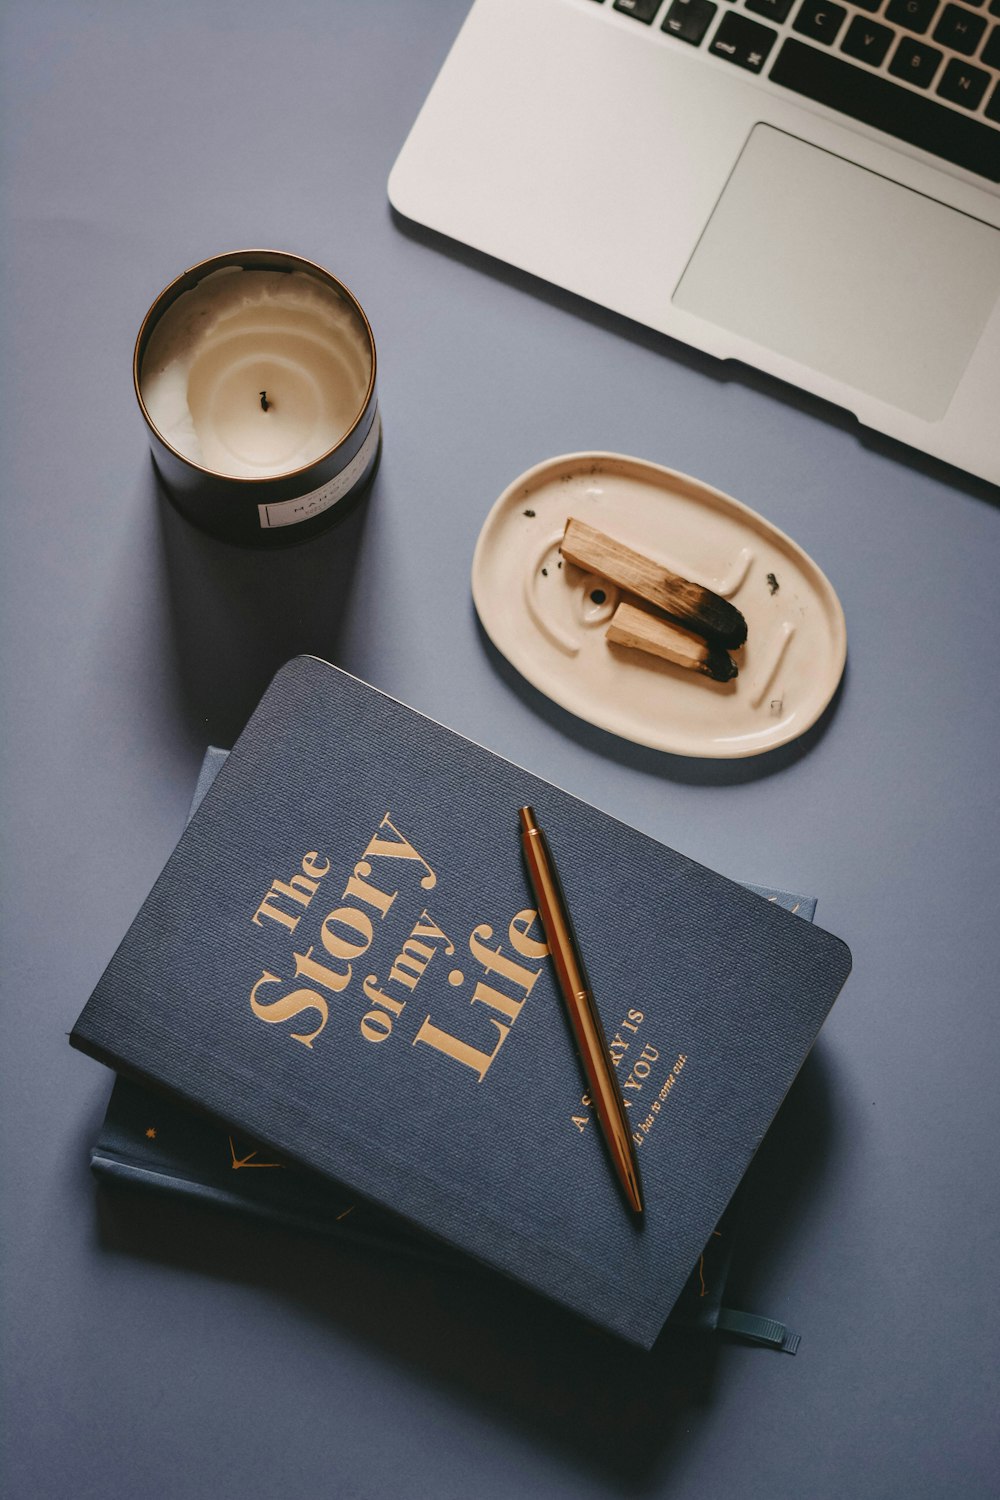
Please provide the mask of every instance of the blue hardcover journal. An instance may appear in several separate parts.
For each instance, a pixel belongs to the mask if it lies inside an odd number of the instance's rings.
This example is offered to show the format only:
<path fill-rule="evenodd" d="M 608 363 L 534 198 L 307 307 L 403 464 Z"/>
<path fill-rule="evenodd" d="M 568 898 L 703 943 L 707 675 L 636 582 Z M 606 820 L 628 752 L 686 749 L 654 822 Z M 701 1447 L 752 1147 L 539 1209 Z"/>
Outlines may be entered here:
<path fill-rule="evenodd" d="M 341 1239 L 370 1244 L 398 1253 L 450 1258 L 452 1254 L 441 1242 L 413 1232 L 398 1220 L 350 1197 L 339 1184 L 331 1184 L 314 1174 L 288 1168 L 255 1142 L 240 1139 L 202 1115 L 179 1106 L 163 1092 L 120 1077 L 115 1080 L 99 1136 L 91 1151 L 91 1167 L 100 1180 L 175 1194 Z M 720 1327 L 794 1353 L 799 1339 L 777 1321 L 723 1307 L 723 1297 L 744 1196 L 741 1186 L 711 1236 L 670 1315 L 670 1321 L 712 1330 Z M 227 757 L 227 750 L 207 748 L 188 815 L 192 816 Z M 751 885 L 757 893 L 812 921 L 816 899 Z"/>
<path fill-rule="evenodd" d="M 280 671 L 207 794 L 77 1023 L 72 1043 L 126 1074 L 154 1083 L 292 1161 L 645 1347 L 653 1344 L 850 970 L 849 952 L 838 939 L 607 816 L 315 658 L 298 658 Z M 530 801 L 549 835 L 598 999 L 638 1152 L 648 1211 L 638 1224 L 621 1201 L 588 1104 L 521 862 L 516 810 Z"/>

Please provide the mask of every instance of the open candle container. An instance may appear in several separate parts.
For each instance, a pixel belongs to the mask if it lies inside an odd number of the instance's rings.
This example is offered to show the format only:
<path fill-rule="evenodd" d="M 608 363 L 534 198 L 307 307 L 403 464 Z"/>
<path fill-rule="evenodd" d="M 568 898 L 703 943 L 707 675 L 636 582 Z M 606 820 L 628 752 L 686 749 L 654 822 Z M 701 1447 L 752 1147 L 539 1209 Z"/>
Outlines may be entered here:
<path fill-rule="evenodd" d="M 348 289 L 326 270 L 294 255 L 268 250 L 247 250 L 215 256 L 187 270 L 159 295 L 144 319 L 135 346 L 133 373 L 137 398 L 150 432 L 154 460 L 173 503 L 194 524 L 224 539 L 263 547 L 298 541 L 332 524 L 367 487 L 377 467 L 381 430 L 376 391 L 376 354 L 371 328 L 360 305 Z"/>

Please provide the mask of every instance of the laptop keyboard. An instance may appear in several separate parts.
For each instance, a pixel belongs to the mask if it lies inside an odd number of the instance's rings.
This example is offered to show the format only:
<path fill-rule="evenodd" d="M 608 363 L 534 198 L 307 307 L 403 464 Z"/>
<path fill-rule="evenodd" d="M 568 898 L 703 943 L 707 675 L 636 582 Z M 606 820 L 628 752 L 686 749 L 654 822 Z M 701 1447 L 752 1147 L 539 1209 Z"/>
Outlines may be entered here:
<path fill-rule="evenodd" d="M 839 112 L 997 183 L 1000 179 L 1000 0 L 851 0 L 851 4 L 833 0 L 595 0 L 609 8 L 750 73 L 763 75 L 779 87 Z"/>

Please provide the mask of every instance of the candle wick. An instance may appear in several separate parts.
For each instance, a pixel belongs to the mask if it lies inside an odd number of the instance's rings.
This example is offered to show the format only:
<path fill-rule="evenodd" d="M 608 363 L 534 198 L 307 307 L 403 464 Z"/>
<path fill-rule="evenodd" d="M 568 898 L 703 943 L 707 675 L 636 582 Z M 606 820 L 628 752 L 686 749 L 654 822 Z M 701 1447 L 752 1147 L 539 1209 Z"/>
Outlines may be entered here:
<path fill-rule="evenodd" d="M 261 409 L 266 412 L 272 403 L 269 402 L 267 398 L 266 390 L 259 391 Z"/>

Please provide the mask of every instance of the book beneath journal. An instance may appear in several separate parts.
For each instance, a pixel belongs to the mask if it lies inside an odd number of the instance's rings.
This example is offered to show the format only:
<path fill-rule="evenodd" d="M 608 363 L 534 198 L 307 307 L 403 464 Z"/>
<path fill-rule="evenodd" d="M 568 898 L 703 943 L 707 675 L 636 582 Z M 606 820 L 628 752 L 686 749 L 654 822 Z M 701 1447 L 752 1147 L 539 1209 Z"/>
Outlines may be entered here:
<path fill-rule="evenodd" d="M 650 1347 L 678 1298 L 850 970 L 849 952 L 840 940 L 613 819 L 316 658 L 301 656 L 280 671 L 215 780 L 77 1022 L 71 1042 L 121 1072 L 158 1087 L 278 1154 L 642 1346 Z M 642 1172 L 646 1212 L 639 1221 L 623 1206 L 586 1093 L 519 850 L 518 809 L 528 802 L 545 821 L 589 971 Z"/>

